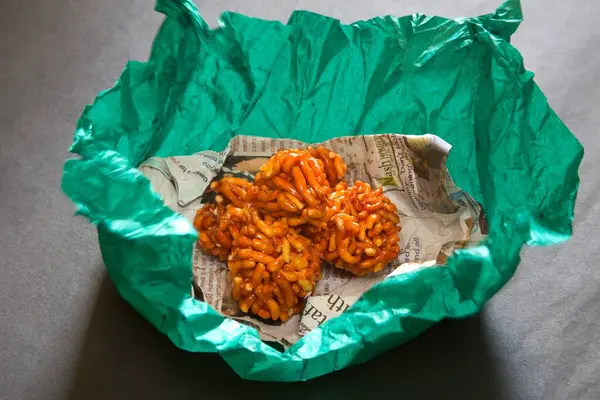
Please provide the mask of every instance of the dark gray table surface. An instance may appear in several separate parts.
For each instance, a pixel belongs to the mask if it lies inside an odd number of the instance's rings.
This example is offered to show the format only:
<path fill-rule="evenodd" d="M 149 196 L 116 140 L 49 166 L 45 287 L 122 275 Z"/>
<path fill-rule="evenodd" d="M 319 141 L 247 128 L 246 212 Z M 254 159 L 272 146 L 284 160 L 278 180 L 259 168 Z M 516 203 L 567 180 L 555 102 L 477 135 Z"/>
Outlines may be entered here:
<path fill-rule="evenodd" d="M 600 220 L 599 209 L 600 175 L 595 173 L 600 157 L 600 2 L 596 0 L 525 0 L 525 20 L 513 40 L 555 110 L 587 148 L 580 174 L 582 180 L 577 204 L 574 239 L 561 246 L 523 250 L 521 267 L 512 280 L 487 306 L 481 315 L 465 320 L 444 322 L 415 340 L 368 363 L 299 385 L 267 384 L 241 381 L 218 356 L 180 352 L 120 298 L 105 274 L 94 229 L 84 219 L 72 217 L 73 207 L 59 189 L 61 172 L 76 120 L 85 104 L 91 102 L 97 92 L 112 85 L 127 59 L 145 59 L 162 16 L 153 11 L 153 0 L 3 0 L 0 9 L 0 399 L 158 399 L 227 398 L 233 394 L 246 398 L 293 397 L 319 399 L 372 397 L 377 386 L 385 390 L 381 398 L 510 399 L 600 399 L 600 265 Z M 501 0 L 378 0 L 306 0 L 298 1 L 202 0 L 198 6 L 213 27 L 219 14 L 226 9 L 264 18 L 286 20 L 293 9 L 302 8 L 334 16 L 346 22 L 384 14 L 405 15 L 416 11 L 454 17 L 491 12 Z"/>

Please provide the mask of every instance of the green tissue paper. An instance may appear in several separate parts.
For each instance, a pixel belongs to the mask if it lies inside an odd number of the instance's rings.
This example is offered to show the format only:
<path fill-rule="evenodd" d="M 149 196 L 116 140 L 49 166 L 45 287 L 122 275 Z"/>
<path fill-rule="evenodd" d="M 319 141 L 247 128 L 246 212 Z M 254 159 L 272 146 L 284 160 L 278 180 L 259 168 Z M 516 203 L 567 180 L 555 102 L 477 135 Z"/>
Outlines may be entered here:
<path fill-rule="evenodd" d="M 71 151 L 81 157 L 65 162 L 62 187 L 81 213 L 97 225 L 101 251 L 109 274 L 120 294 L 178 347 L 193 352 L 218 352 L 242 378 L 282 382 L 306 380 L 365 361 L 413 338 L 444 318 L 461 318 L 477 313 L 516 271 L 521 246 L 561 243 L 571 236 L 574 204 L 579 181 L 577 173 L 584 149 L 551 108 L 509 40 L 522 20 L 519 0 L 506 0 L 494 13 L 473 18 L 450 19 L 417 14 L 403 17 L 381 17 L 346 25 L 334 19 L 305 11 L 294 11 L 287 24 L 228 13 L 222 15 L 219 29 L 210 30 L 190 0 L 158 0 L 156 10 L 166 15 L 147 62 L 130 61 L 114 87 L 99 94 L 93 105 L 86 107 L 77 126 Z M 137 167 L 150 157 L 185 156 L 205 150 L 222 151 L 235 135 L 288 138 L 314 143 L 342 136 L 380 133 L 435 134 L 453 146 L 446 164 L 454 181 L 482 204 L 488 218 L 489 236 L 477 246 L 455 251 L 444 267 L 426 268 L 388 278 L 371 289 L 341 316 L 329 320 L 283 352 L 261 341 L 255 329 L 222 316 L 205 303 L 192 297 L 192 247 L 198 236 L 189 221 L 166 206 Z"/>

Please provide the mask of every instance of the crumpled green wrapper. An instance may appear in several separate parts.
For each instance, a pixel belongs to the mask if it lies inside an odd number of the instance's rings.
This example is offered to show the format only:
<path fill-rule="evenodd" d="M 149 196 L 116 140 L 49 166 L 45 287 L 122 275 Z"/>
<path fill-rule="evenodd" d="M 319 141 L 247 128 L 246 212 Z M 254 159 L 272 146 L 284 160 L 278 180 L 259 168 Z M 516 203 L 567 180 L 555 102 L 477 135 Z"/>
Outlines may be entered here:
<path fill-rule="evenodd" d="M 583 154 L 582 146 L 554 113 L 509 40 L 522 19 L 519 1 L 508 0 L 492 14 L 455 20 L 421 15 L 377 18 L 345 25 L 334 19 L 304 11 L 294 12 L 286 25 L 230 13 L 223 14 L 218 30 L 210 30 L 190 0 L 158 0 L 156 9 L 166 15 L 147 63 L 130 61 L 114 87 L 99 94 L 93 106 L 87 106 L 79 120 L 71 150 L 82 158 L 66 161 L 62 186 L 82 214 L 98 225 L 100 245 L 106 267 L 120 294 L 178 347 L 193 352 L 218 352 L 241 377 L 254 380 L 293 381 L 309 379 L 365 361 L 413 338 L 443 318 L 462 318 L 478 312 L 515 272 L 522 244 L 539 245 L 558 243 L 569 238 L 578 183 L 577 171 Z M 192 248 L 197 235 L 188 220 L 168 209 L 136 167 L 150 156 L 188 155 L 207 149 L 222 151 L 231 138 L 238 134 L 299 139 L 304 142 L 318 142 L 341 136 L 393 132 L 416 135 L 434 133 L 453 146 L 447 164 L 454 181 L 483 205 L 489 222 L 489 238 L 477 246 L 456 251 L 442 268 L 425 268 L 384 280 L 362 296 L 349 310 L 316 328 L 283 353 L 261 341 L 255 329 L 225 317 L 192 296 Z"/>

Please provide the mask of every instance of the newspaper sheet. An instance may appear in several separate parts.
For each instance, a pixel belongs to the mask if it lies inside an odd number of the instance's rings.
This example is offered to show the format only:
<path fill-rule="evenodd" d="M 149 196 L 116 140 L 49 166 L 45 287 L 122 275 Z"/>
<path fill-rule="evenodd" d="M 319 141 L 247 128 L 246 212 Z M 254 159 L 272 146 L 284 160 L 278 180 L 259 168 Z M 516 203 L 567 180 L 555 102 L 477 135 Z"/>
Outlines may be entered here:
<path fill-rule="evenodd" d="M 386 134 L 379 135 L 343 137 L 320 143 L 341 155 L 348 165 L 347 182 L 361 180 L 369 183 L 375 188 L 383 187 L 384 193 L 396 204 L 401 220 L 400 245 L 401 251 L 399 257 L 380 272 L 363 277 L 355 277 L 345 271 L 323 264 L 323 276 L 306 302 L 303 313 L 293 317 L 285 323 L 262 320 L 241 312 L 232 296 L 226 263 L 206 255 L 196 245 L 193 252 L 194 292 L 196 297 L 208 303 L 224 315 L 256 327 L 264 341 L 276 341 L 287 347 L 327 320 L 344 312 L 369 288 L 392 275 L 409 272 L 419 268 L 443 265 L 454 249 L 469 246 L 483 239 L 488 231 L 483 211 L 478 203 L 453 183 L 444 164 L 451 146 L 434 135 L 417 136 Z M 164 198 L 165 204 L 192 221 L 201 205 L 214 201 L 214 193 L 206 191 L 211 181 L 227 176 L 237 176 L 251 180 L 262 164 L 279 149 L 301 148 L 309 145 L 295 140 L 237 136 L 223 152 L 205 151 L 189 156 L 176 156 L 164 158 L 150 158 L 140 166 L 140 170 L 151 182 L 155 191 Z"/>

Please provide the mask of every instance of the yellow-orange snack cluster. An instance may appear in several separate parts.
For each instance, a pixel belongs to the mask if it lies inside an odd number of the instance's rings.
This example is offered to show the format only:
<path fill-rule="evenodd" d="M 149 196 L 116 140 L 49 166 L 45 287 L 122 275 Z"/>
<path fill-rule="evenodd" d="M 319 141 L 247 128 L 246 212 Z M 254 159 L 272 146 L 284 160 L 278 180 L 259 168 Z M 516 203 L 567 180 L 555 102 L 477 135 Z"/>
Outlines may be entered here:
<path fill-rule="evenodd" d="M 243 312 L 250 312 L 262 318 L 285 321 L 292 315 L 300 311 L 302 301 L 314 288 L 315 281 L 319 279 L 321 263 L 320 257 L 311 246 L 310 240 L 299 233 L 297 228 L 288 227 L 284 218 L 276 220 L 268 214 L 262 216 L 257 208 L 249 204 L 243 208 L 230 204 L 217 203 L 206 206 L 197 213 L 195 225 L 199 232 L 200 244 L 204 251 L 227 260 L 232 280 L 232 294 Z"/>
<path fill-rule="evenodd" d="M 371 186 L 361 181 L 356 181 L 354 187 L 348 188 L 345 183 L 337 185 L 336 189 L 328 198 L 327 216 L 331 214 L 328 246 L 324 259 L 333 263 L 336 267 L 345 269 L 358 276 L 363 276 L 371 272 L 377 272 L 384 268 L 386 264 L 396 258 L 399 253 L 399 218 L 396 207 L 383 193 L 382 189 L 372 190 Z"/>
<path fill-rule="evenodd" d="M 262 318 L 285 321 L 292 315 L 300 311 L 303 299 L 310 293 L 321 276 L 321 261 L 324 259 L 359 276 L 379 270 L 398 255 L 399 220 L 395 206 L 384 196 L 381 189 L 373 190 L 368 184 L 358 181 L 349 189 L 343 180 L 347 167 L 339 155 L 322 147 L 299 150 L 280 150 L 264 164 L 256 175 L 255 182 L 233 177 L 227 177 L 212 183 L 210 188 L 217 192 L 216 204 L 209 204 L 198 211 L 194 224 L 199 233 L 199 244 L 205 252 L 228 262 L 232 280 L 232 292 L 242 312 L 250 312 Z"/>

